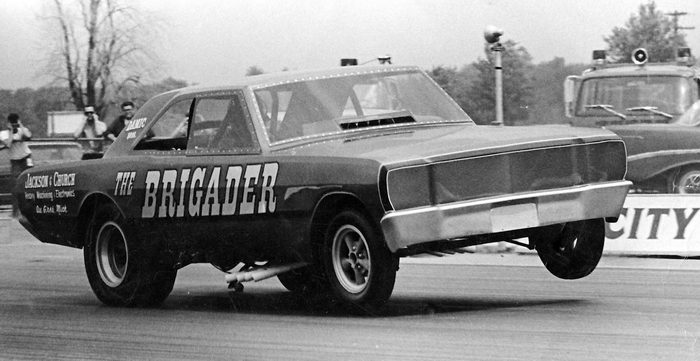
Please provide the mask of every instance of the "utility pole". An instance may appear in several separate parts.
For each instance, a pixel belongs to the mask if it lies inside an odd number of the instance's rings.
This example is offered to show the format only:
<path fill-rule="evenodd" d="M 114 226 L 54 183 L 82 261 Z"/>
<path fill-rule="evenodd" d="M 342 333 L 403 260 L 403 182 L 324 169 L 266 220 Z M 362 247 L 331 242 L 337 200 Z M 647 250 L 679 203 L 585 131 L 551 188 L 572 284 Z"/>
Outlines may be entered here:
<path fill-rule="evenodd" d="M 696 27 L 687 27 L 679 26 L 678 19 L 682 16 L 688 15 L 688 12 L 674 11 L 670 13 L 666 13 L 666 15 L 672 17 L 673 29 L 673 46 L 674 52 L 673 56 L 676 57 L 678 56 L 678 46 L 679 48 L 678 40 L 678 36 L 679 30 L 692 30 Z"/>

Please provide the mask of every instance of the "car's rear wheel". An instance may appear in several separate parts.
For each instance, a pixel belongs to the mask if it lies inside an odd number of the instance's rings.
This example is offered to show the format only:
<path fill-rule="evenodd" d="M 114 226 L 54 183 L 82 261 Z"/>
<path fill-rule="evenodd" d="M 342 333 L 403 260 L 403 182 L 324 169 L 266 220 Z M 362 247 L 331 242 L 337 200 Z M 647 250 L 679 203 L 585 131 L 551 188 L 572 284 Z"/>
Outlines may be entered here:
<path fill-rule="evenodd" d="M 334 297 L 345 304 L 355 306 L 369 312 L 375 311 L 387 301 L 393 290 L 396 272 L 398 268 L 398 257 L 390 252 L 386 245 L 380 232 L 360 213 L 354 210 L 345 210 L 336 215 L 331 221 L 325 232 L 322 257 L 325 272 Z"/>
<path fill-rule="evenodd" d="M 160 304 L 172 291 L 177 271 L 171 267 L 164 266 L 154 259 L 152 252 L 148 251 L 131 233 L 119 211 L 114 205 L 104 205 L 99 208 L 90 222 L 87 232 L 84 250 L 84 259 L 87 276 L 92 289 L 99 300 L 110 306 L 150 306 Z"/>
<path fill-rule="evenodd" d="M 283 286 L 288 290 L 293 292 L 302 294 L 317 293 L 323 290 L 322 286 L 323 281 L 320 277 L 318 272 L 315 272 L 314 265 L 310 265 L 301 268 L 292 270 L 278 275 L 278 279 Z"/>
<path fill-rule="evenodd" d="M 541 260 L 549 272 L 562 279 L 577 279 L 589 275 L 596 267 L 602 255 L 605 237 L 604 219 L 591 219 L 546 227 L 529 238 L 533 242 Z"/>
<path fill-rule="evenodd" d="M 673 179 L 671 183 L 670 190 L 674 193 L 685 194 L 689 194 L 700 193 L 700 167 L 695 166 L 693 167 L 687 167 L 682 169 Z"/>

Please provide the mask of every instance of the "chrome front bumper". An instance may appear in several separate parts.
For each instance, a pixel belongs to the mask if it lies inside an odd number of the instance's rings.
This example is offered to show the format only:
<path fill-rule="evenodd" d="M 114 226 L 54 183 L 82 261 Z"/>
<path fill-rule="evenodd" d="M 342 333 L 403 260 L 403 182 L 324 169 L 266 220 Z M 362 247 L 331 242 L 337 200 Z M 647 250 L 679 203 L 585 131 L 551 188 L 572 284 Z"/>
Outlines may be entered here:
<path fill-rule="evenodd" d="M 549 225 L 580 220 L 618 216 L 632 182 L 626 181 L 610 182 L 584 185 L 558 189 L 499 196 L 426 207 L 422 207 L 390 212 L 382 218 L 381 225 L 388 247 L 392 252 L 414 245 L 433 241 L 446 240 L 468 236 L 501 232 Z"/>

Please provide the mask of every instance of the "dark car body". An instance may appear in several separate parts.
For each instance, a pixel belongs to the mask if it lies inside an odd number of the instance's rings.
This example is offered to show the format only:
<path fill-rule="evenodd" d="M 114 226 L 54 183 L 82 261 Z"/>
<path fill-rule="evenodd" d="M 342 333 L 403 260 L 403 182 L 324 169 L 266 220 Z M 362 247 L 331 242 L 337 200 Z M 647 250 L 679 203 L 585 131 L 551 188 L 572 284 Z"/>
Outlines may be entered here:
<path fill-rule="evenodd" d="M 638 124 L 607 126 L 606 128 L 618 134 L 626 143 L 628 155 L 628 168 L 627 179 L 631 180 L 640 191 L 649 192 L 690 193 L 700 192 L 700 185 L 695 186 L 691 184 L 680 185 L 682 180 L 693 182 L 693 174 L 700 174 L 700 102 L 696 102 L 678 118 L 668 124 Z"/>
<path fill-rule="evenodd" d="M 617 218 L 627 191 L 624 144 L 611 132 L 598 128 L 544 127 L 491 127 L 475 125 L 451 99 L 418 68 L 387 66 L 344 68 L 251 77 L 226 87 L 186 88 L 156 96 L 143 106 L 101 159 L 38 167 L 24 173 L 15 192 L 21 206 L 21 223 L 42 242 L 85 248 L 86 266 L 93 290 L 104 303 L 123 305 L 145 302 L 142 295 L 163 300 L 172 287 L 176 269 L 193 262 L 208 262 L 227 272 L 226 280 L 232 284 L 276 274 L 289 290 L 330 289 L 341 301 L 364 306 L 382 304 L 391 294 L 399 257 L 533 235 L 549 245 L 565 229 L 579 236 L 567 240 L 582 247 L 588 234 L 595 234 L 596 252 L 602 251 L 602 220 Z M 577 271 L 558 275 L 565 278 L 578 278 L 590 273 L 598 262 L 599 254 L 591 260 L 577 258 L 561 267 Z M 135 268 L 148 279 L 149 290 L 126 284 Z M 134 266 L 132 256 L 144 262 Z"/>
<path fill-rule="evenodd" d="M 80 160 L 84 151 L 78 142 L 64 141 L 28 141 L 28 145 L 32 152 L 32 158 L 35 165 L 55 164 L 69 161 Z M 5 150 L 0 150 L 0 204 L 10 204 L 12 193 L 12 187 L 14 183 L 12 176 L 9 156 L 9 152 Z"/>

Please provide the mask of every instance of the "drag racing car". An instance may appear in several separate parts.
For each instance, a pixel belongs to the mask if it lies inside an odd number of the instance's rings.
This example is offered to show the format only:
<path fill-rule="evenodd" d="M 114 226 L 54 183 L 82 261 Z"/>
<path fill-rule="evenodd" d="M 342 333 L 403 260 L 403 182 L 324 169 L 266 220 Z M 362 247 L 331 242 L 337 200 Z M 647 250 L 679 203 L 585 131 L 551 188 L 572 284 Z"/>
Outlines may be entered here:
<path fill-rule="evenodd" d="M 97 298 L 107 305 L 128 306 L 160 304 L 172 290 L 178 269 L 193 263 L 210 263 L 222 271 L 230 287 L 240 291 L 242 282 L 275 276 L 292 292 L 326 295 L 352 308 L 377 309 L 390 298 L 401 257 L 430 253 L 450 253 L 468 246 L 505 241 L 536 250 L 547 269 L 558 278 L 575 279 L 592 273 L 603 252 L 605 224 L 617 218 L 630 185 L 625 179 L 625 145 L 615 134 L 599 128 L 477 126 L 463 110 L 419 68 L 398 66 L 357 66 L 315 71 L 288 72 L 250 77 L 223 87 L 190 87 L 157 95 L 142 107 L 102 158 L 34 168 L 23 173 L 14 191 L 21 208 L 20 223 L 42 242 L 82 248 L 88 280 Z"/>

